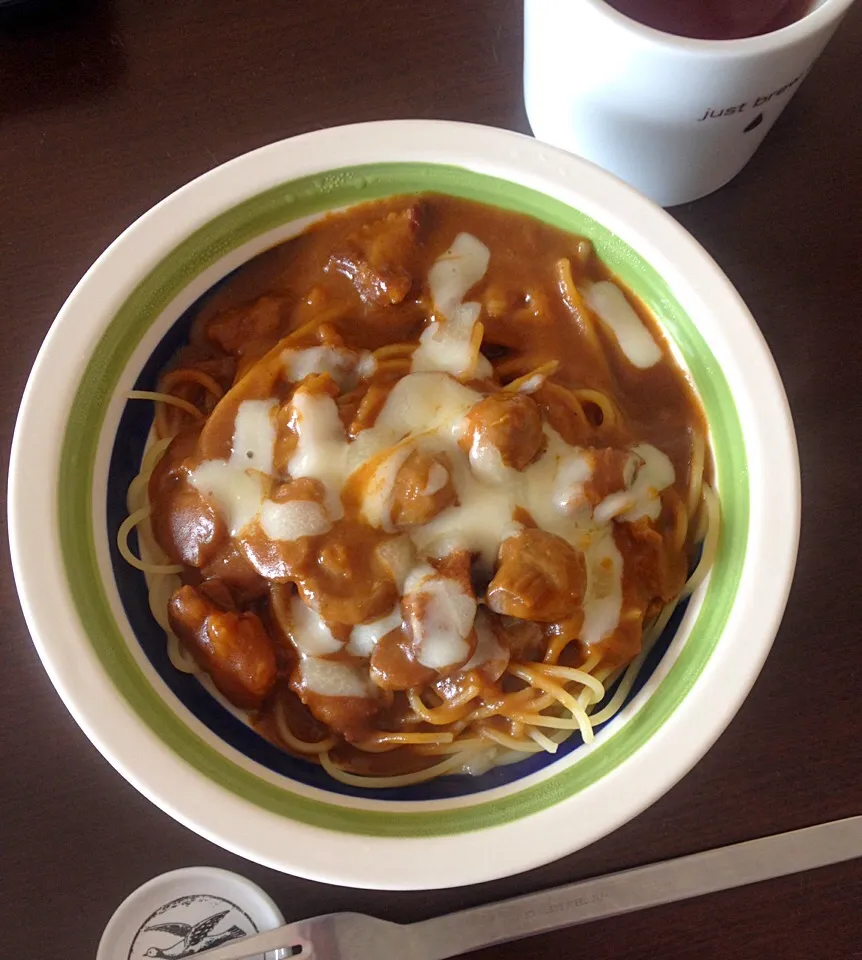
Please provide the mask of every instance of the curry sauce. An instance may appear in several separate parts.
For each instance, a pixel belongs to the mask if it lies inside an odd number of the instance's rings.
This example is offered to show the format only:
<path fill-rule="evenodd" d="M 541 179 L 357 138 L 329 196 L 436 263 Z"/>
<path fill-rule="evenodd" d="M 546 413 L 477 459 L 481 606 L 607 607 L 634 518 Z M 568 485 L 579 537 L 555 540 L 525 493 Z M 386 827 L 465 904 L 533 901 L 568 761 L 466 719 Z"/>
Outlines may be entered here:
<path fill-rule="evenodd" d="M 188 341 L 161 376 L 154 431 L 168 444 L 148 481 L 149 524 L 163 556 L 157 574 L 178 578 L 167 609 L 173 640 L 229 701 L 246 711 L 265 737 L 350 782 L 391 785 L 461 769 L 479 773 L 513 751 L 549 750 L 574 731 L 587 739 L 603 693 L 638 655 L 644 638 L 680 598 L 707 526 L 711 473 L 702 408 L 649 310 L 599 261 L 590 242 L 524 216 L 451 197 L 425 195 L 390 199 L 331 215 L 243 266 L 201 307 Z"/>

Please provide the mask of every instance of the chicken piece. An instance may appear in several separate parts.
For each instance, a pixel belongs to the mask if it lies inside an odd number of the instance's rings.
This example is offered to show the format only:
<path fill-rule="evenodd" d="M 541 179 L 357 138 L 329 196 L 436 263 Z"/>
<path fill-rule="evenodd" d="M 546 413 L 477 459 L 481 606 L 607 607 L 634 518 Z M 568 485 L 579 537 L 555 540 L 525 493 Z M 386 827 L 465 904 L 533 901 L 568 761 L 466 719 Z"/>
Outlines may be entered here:
<path fill-rule="evenodd" d="M 594 507 L 611 494 L 630 487 L 639 461 L 637 456 L 626 450 L 609 448 L 589 448 L 585 451 L 592 461 L 592 476 L 583 484 L 583 492 L 590 505 Z"/>
<path fill-rule="evenodd" d="M 293 578 L 305 603 L 328 622 L 352 625 L 372 621 L 391 611 L 397 599 L 397 591 L 387 546 L 394 540 L 363 524 L 344 520 L 337 522 L 325 536 L 316 541 L 307 561 L 298 567 Z"/>
<path fill-rule="evenodd" d="M 378 640 L 370 659 L 371 679 L 381 689 L 395 691 L 423 687 L 432 682 L 436 676 L 435 671 L 421 664 L 416 661 L 410 637 L 405 636 L 399 628 Z"/>
<path fill-rule="evenodd" d="M 371 720 L 379 711 L 379 706 L 373 699 L 349 697 L 330 697 L 306 691 L 303 701 L 317 720 L 333 731 L 341 735 L 349 742 L 363 740 L 371 731 Z"/>
<path fill-rule="evenodd" d="M 212 598 L 212 590 L 186 585 L 175 592 L 168 604 L 168 615 L 171 628 L 198 664 L 212 679 L 218 689 L 237 707 L 248 709 L 259 707 L 275 685 L 277 669 L 275 645 L 256 614 L 225 609 Z"/>
<path fill-rule="evenodd" d="M 644 619 L 646 614 L 645 594 L 649 592 L 639 580 L 639 573 L 629 561 L 629 557 L 625 555 L 622 580 L 622 599 L 618 622 L 612 630 L 600 639 L 587 647 L 590 652 L 599 654 L 602 669 L 614 670 L 628 665 L 641 651 Z M 617 536 L 619 529 L 614 532 L 619 547 L 621 542 Z"/>
<path fill-rule="evenodd" d="M 370 721 L 380 710 L 384 702 L 380 691 L 371 683 L 366 666 L 352 660 L 337 660 L 307 657 L 301 660 L 291 674 L 290 685 L 315 718 L 331 730 L 349 741 L 362 740 L 370 731 Z"/>
<path fill-rule="evenodd" d="M 527 529 L 505 540 L 501 546 L 497 571 L 487 590 L 487 606 L 496 613 L 528 620 L 549 623 L 567 619 L 582 606 L 586 582 L 586 568 L 583 556 L 562 538 L 539 529 Z"/>
<path fill-rule="evenodd" d="M 149 480 L 148 495 L 151 506 L 151 525 L 154 537 L 171 562 L 197 568 L 204 567 L 214 559 L 227 542 L 228 532 L 226 525 L 212 504 L 188 482 L 188 467 L 186 461 L 195 454 L 198 432 L 194 430 L 177 435 L 157 464 Z"/>
<path fill-rule="evenodd" d="M 546 641 L 543 629 L 538 623 L 504 615 L 501 619 L 501 626 L 505 636 L 505 642 L 511 653 L 512 658 L 521 661 L 532 661 L 541 660 Z"/>
<path fill-rule="evenodd" d="M 476 647 L 471 659 L 456 671 L 449 675 L 438 680 L 434 686 L 435 690 L 442 699 L 448 701 L 459 700 L 467 689 L 478 685 L 492 685 L 497 683 L 506 671 L 510 658 L 507 636 L 498 617 L 485 607 L 479 607 L 475 619 Z"/>
<path fill-rule="evenodd" d="M 211 504 L 196 490 L 178 477 L 167 495 L 160 499 L 158 508 L 152 511 L 151 520 L 154 536 L 171 561 L 197 568 L 206 566 L 218 553 L 227 533 L 226 526 Z"/>
<path fill-rule="evenodd" d="M 278 339 L 282 321 L 282 315 L 287 305 L 286 299 L 270 296 L 263 296 L 251 303 L 223 311 L 211 319 L 206 327 L 206 334 L 209 340 L 234 357 L 244 356 L 252 345 L 257 345 L 256 351 L 258 356 L 262 355 L 260 343 L 274 344 Z"/>
<path fill-rule="evenodd" d="M 456 503 L 457 496 L 453 482 L 450 462 L 444 454 L 429 454 L 415 449 L 407 458 L 397 472 L 391 494 L 391 520 L 396 527 L 407 528 L 426 524 L 448 507 Z"/>
<path fill-rule="evenodd" d="M 350 279 L 363 301 L 383 306 L 398 304 L 405 300 L 413 284 L 411 264 L 420 226 L 420 208 L 415 204 L 403 210 L 390 212 L 382 219 L 363 225 L 355 236 L 351 238 L 345 251 L 332 257 L 327 269 L 333 269 Z"/>
<path fill-rule="evenodd" d="M 623 557 L 625 571 L 640 585 L 645 606 L 658 600 L 662 606 L 680 595 L 687 577 L 687 558 L 685 550 L 676 548 L 670 541 L 671 537 L 662 535 L 648 518 L 644 517 L 633 523 L 618 523 L 614 532 L 615 542 Z"/>
<path fill-rule="evenodd" d="M 197 586 L 198 591 L 207 599 L 211 601 L 223 610 L 237 612 L 237 604 L 230 586 L 220 579 L 214 578 L 201 581 Z"/>
<path fill-rule="evenodd" d="M 474 468 L 496 451 L 504 466 L 522 471 L 538 454 L 544 442 L 542 418 L 539 408 L 532 398 L 524 394 L 500 392 L 487 397 L 475 405 L 465 417 L 465 428 L 458 442 L 468 456 Z"/>
<path fill-rule="evenodd" d="M 311 478 L 300 478 L 279 485 L 262 505 L 260 515 L 242 530 L 237 540 L 250 565 L 266 580 L 283 583 L 294 579 L 309 561 L 318 543 L 318 538 L 329 531 L 331 524 L 325 503 L 326 492 L 322 482 Z"/>
<path fill-rule="evenodd" d="M 246 604 L 265 595 L 268 590 L 268 583 L 252 566 L 234 540 L 227 540 L 222 549 L 201 568 L 201 575 L 206 580 L 215 580 L 228 586 L 241 604 Z"/>

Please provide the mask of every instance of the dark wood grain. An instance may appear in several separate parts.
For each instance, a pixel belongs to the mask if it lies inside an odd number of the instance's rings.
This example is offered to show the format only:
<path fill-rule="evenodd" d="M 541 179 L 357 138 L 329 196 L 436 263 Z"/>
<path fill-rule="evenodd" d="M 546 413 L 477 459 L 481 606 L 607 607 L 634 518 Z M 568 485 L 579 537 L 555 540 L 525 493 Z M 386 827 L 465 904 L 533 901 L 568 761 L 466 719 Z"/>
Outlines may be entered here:
<path fill-rule="evenodd" d="M 750 305 L 777 359 L 796 417 L 804 481 L 804 522 L 798 573 L 784 624 L 760 681 L 727 732 L 692 773 L 641 817 L 585 851 L 527 875 L 458 891 L 393 895 L 330 888 L 270 872 L 219 850 L 158 811 L 105 763 L 67 715 L 38 661 L 18 608 L 3 538 L 0 770 L 0 957 L 92 958 L 104 924 L 123 896 L 157 873 L 195 863 L 233 868 L 265 886 L 290 919 L 348 907 L 406 921 L 607 871 L 860 812 L 862 643 L 858 550 L 862 532 L 858 490 L 862 426 L 860 335 L 862 292 L 862 128 L 860 120 L 862 5 L 856 6 L 748 169 L 720 193 L 674 212 L 726 270 Z M 102 249 L 149 206 L 194 176 L 255 146 L 311 129 L 372 118 L 443 117 L 527 130 L 521 95 L 521 9 L 516 0 L 277 2 L 273 0 L 118 0 L 112 3 L 80 3 L 65 17 L 0 32 L 0 322 L 2 326 L 0 405 L 4 467 L 20 393 L 42 338 L 71 287 Z M 480 954 L 485 959 L 590 957 L 597 960 L 862 957 L 862 864 L 855 863 L 580 928 Z"/>

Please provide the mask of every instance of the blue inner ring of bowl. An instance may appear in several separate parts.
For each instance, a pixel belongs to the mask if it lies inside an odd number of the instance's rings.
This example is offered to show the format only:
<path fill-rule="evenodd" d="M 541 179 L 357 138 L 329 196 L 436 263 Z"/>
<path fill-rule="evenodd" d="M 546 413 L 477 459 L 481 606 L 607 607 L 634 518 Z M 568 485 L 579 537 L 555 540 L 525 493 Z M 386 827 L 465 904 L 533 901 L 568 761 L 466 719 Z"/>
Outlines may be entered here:
<path fill-rule="evenodd" d="M 579 732 L 572 734 L 553 755 L 544 753 L 528 755 L 520 762 L 491 769 L 480 776 L 450 775 L 407 787 L 378 790 L 358 788 L 333 780 L 318 764 L 284 753 L 222 706 L 196 679 L 175 669 L 168 658 L 166 636 L 150 614 L 145 576 L 122 559 L 116 544 L 116 532 L 127 515 L 126 496 L 129 485 L 139 469 L 153 417 L 151 402 L 129 401 L 122 415 L 112 450 L 107 487 L 106 516 L 111 561 L 116 585 L 130 625 L 147 659 L 172 692 L 212 734 L 272 772 L 330 793 L 374 800 L 411 801 L 447 799 L 484 792 L 514 782 L 563 759 L 584 744 Z M 157 346 L 141 372 L 134 389 L 154 390 L 160 373 L 176 351 L 187 342 L 192 322 L 206 300 L 234 274 L 229 274 L 206 292 L 176 321 Z M 628 704 L 639 692 L 660 663 L 678 629 L 688 603 L 680 604 L 662 635 L 649 654 L 624 704 Z M 132 551 L 138 552 L 137 537 L 133 531 L 128 541 Z M 608 691 L 604 703 L 613 696 L 615 686 Z"/>

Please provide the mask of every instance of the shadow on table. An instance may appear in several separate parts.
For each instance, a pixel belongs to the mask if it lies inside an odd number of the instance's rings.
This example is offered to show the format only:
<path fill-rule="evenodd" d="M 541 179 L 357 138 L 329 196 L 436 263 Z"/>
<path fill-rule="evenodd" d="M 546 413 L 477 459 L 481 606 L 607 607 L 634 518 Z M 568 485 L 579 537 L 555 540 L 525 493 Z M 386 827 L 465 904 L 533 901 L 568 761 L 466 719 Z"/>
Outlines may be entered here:
<path fill-rule="evenodd" d="M 115 27 L 111 0 L 0 0 L 0 115 L 17 114 L 94 98 L 115 87 L 125 68 L 123 42 Z"/>

